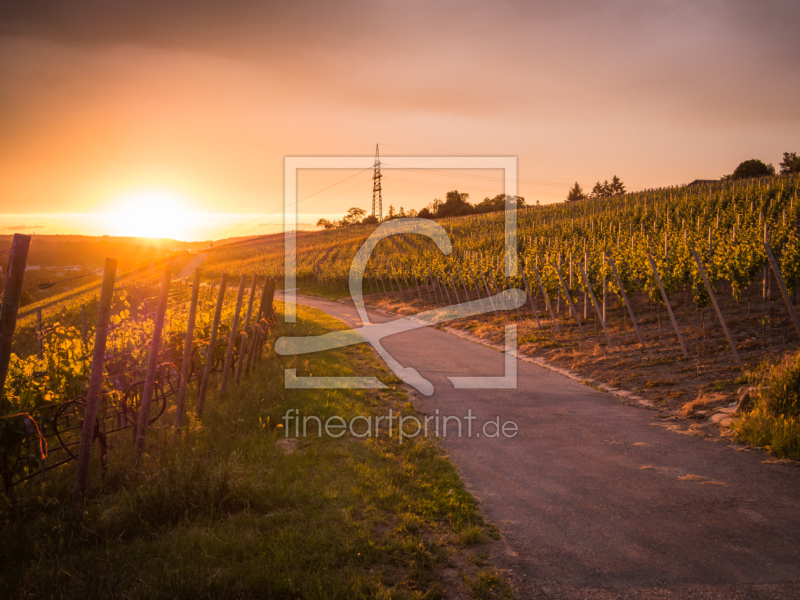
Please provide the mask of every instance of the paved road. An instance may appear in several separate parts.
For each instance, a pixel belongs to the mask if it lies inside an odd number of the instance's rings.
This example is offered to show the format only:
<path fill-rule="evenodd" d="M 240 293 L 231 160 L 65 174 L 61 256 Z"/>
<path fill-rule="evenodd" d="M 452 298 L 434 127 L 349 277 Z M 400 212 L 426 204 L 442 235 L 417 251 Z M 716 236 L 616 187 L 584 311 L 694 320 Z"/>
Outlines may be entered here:
<path fill-rule="evenodd" d="M 520 430 L 516 438 L 448 437 L 443 443 L 471 491 L 479 498 L 486 518 L 501 529 L 506 547 L 500 563 L 509 570 L 520 598 L 800 598 L 800 470 L 796 466 L 766 463 L 766 454 L 739 450 L 724 440 L 677 433 L 677 424 L 659 418 L 656 412 L 623 404 L 617 399 L 530 363 L 518 361 L 518 389 L 505 390 L 455 390 L 446 376 L 495 376 L 503 374 L 503 355 L 497 351 L 438 330 L 422 329 L 384 339 L 384 346 L 403 366 L 413 366 L 436 385 L 434 396 L 413 395 L 416 406 L 425 414 L 464 416 L 470 408 L 480 424 L 499 416 L 502 422 L 514 421 Z M 301 297 L 297 301 L 320 309 L 352 326 L 361 324 L 354 310 L 342 304 Z M 387 320 L 386 316 L 370 314 L 373 323 Z"/>

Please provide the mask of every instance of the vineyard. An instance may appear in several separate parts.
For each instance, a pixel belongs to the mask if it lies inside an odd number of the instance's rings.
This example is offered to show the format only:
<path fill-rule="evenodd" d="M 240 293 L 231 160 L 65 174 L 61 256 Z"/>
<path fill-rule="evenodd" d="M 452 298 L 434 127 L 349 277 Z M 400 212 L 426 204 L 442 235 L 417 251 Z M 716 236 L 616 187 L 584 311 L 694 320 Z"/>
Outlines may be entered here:
<path fill-rule="evenodd" d="M 364 293 L 368 300 L 400 311 L 479 300 L 487 315 L 450 324 L 497 341 L 505 321 L 519 322 L 521 350 L 575 367 L 613 386 L 631 387 L 672 409 L 680 409 L 704 384 L 729 393 L 743 372 L 796 347 L 800 330 L 794 305 L 800 272 L 798 179 L 786 176 L 661 190 L 519 210 L 517 237 L 519 270 L 506 276 L 503 266 L 504 224 L 503 213 L 448 219 L 440 222 L 452 241 L 453 252 L 444 256 L 429 238 L 407 233 L 381 241 L 364 269 Z M 230 378 L 240 379 L 263 350 L 272 318 L 273 284 L 283 278 L 283 238 L 279 234 L 213 249 L 193 282 L 171 279 L 169 268 L 160 284 L 155 281 L 159 265 L 120 274 L 120 281 L 104 301 L 96 286 L 21 315 L 8 368 L 0 422 L 1 470 L 6 494 L 19 483 L 78 457 L 82 434 L 98 441 L 104 461 L 108 435 L 130 429 L 141 446 L 148 426 L 181 427 L 187 388 L 195 390 L 195 413 L 201 415 L 208 382 L 215 376 L 223 393 Z M 353 257 L 374 228 L 361 226 L 331 231 L 297 233 L 298 283 L 337 296 L 349 296 L 347 280 Z M 526 292 L 525 305 L 505 310 L 494 305 L 498 293 L 513 286 Z M 176 406 L 174 423 L 158 424 L 170 402 Z M 92 432 L 83 426 L 85 410 L 98 413 Z M 240 273 L 237 286 L 227 281 L 229 272 Z M 90 322 L 95 313 L 108 324 Z M 101 353 L 95 344 L 105 336 Z M 694 385 L 680 385 L 690 376 Z"/>
<path fill-rule="evenodd" d="M 321 589 L 336 597 L 440 597 L 443 573 L 449 577 L 448 587 L 507 590 L 507 583 L 487 561 L 463 562 L 455 579 L 447 556 L 484 547 L 496 531 L 484 524 L 476 503 L 443 453 L 429 441 L 401 444 L 391 434 L 360 445 L 322 438 L 286 439 L 281 420 L 288 410 L 347 419 L 391 409 L 411 411 L 400 385 L 375 394 L 362 390 L 284 390 L 284 367 L 309 371 L 308 361 L 276 356 L 270 349 L 277 335 L 319 335 L 342 325 L 301 307 L 296 325 L 276 322 L 275 278 L 247 257 L 254 245 L 238 245 L 211 256 L 208 267 L 185 280 L 174 276 L 168 260 L 115 282 L 114 260 L 107 260 L 102 284 L 35 307 L 19 319 L 4 375 L 5 393 L 0 416 L 0 456 L 5 494 L 0 496 L 0 583 L 12 598 L 47 597 L 74 598 L 321 597 Z M 317 354 L 312 364 L 315 375 L 346 376 L 366 368 L 389 384 L 398 382 L 368 349 L 349 348 Z M 3 300 L 3 315 L 10 315 L 20 277 L 25 236 L 15 238 Z M 11 347 L 7 320 L 3 320 L 2 349 Z M 373 534 L 377 521 L 387 533 Z"/>
<path fill-rule="evenodd" d="M 520 265 L 516 273 L 505 274 L 503 252 L 505 238 L 503 213 L 440 220 L 452 242 L 453 251 L 445 256 L 430 239 L 414 234 L 396 235 L 379 243 L 364 270 L 363 292 L 368 301 L 407 314 L 435 305 L 451 305 L 479 299 L 487 315 L 449 324 L 500 343 L 504 322 L 518 321 L 520 349 L 603 381 L 610 386 L 627 388 L 677 411 L 704 390 L 729 404 L 737 385 L 745 384 L 745 373 L 796 349 L 800 333 L 795 307 L 797 283 L 800 279 L 800 241 L 798 237 L 798 176 L 783 176 L 645 191 L 606 198 L 519 209 L 516 240 Z M 349 298 L 348 277 L 354 255 L 374 229 L 365 225 L 316 233 L 297 234 L 297 279 L 300 290 Z M 228 250 L 226 256 L 277 278 L 283 277 L 283 242 L 278 236 Z M 492 298 L 511 286 L 527 292 L 525 305 L 516 310 L 497 310 Z M 213 271 L 218 258 L 211 256 L 206 266 Z"/>
<path fill-rule="evenodd" d="M 204 278 L 198 269 L 191 282 L 173 278 L 169 257 L 116 285 L 115 261 L 107 260 L 101 294 L 73 298 L 21 318 L 13 352 L 8 359 L 0 425 L 0 467 L 5 493 L 11 495 L 15 485 L 76 459 L 79 473 L 87 468 L 90 449 L 96 442 L 104 470 L 107 458 L 108 436 L 130 430 L 138 451 L 142 451 L 149 427 L 174 428 L 177 433 L 184 424 L 187 389 L 195 390 L 194 413 L 199 418 L 209 386 L 217 382 L 223 394 L 229 381 L 239 381 L 263 352 L 274 317 L 272 308 L 275 280 L 240 275 L 238 285 L 229 285 L 227 272 L 216 281 Z M 171 403 L 175 408 L 172 423 L 157 423 Z M 152 281 L 158 266 L 166 266 L 159 284 Z M 97 323 L 89 323 L 89 315 L 97 314 Z M 14 282 L 13 264 L 7 280 Z"/>

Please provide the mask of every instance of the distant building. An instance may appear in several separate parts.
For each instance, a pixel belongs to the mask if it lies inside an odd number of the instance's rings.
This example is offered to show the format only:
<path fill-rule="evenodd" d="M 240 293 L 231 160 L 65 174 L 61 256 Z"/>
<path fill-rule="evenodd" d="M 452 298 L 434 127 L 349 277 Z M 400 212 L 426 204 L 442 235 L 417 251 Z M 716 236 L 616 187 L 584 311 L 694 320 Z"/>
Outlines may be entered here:
<path fill-rule="evenodd" d="M 717 183 L 720 181 L 718 180 L 712 180 L 696 179 L 687 185 L 687 187 L 688 187 L 711 184 Z"/>
<path fill-rule="evenodd" d="M 26 270 L 38 270 L 42 267 L 38 265 L 27 265 L 26 268 Z"/>

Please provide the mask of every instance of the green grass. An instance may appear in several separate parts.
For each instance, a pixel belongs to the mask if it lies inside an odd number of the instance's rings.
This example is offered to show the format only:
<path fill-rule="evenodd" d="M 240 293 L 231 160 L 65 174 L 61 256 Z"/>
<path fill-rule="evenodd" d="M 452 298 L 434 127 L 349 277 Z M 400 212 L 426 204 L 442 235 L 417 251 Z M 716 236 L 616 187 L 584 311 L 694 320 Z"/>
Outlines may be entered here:
<path fill-rule="evenodd" d="M 298 294 L 313 296 L 335 300 L 342 298 L 350 298 L 349 290 L 344 290 L 340 284 L 332 287 L 312 282 L 298 282 L 297 290 Z M 367 286 L 365 294 L 369 294 L 369 289 Z"/>
<path fill-rule="evenodd" d="M 183 439 L 174 443 L 167 414 L 149 434 L 146 457 L 138 469 L 132 469 L 131 437 L 124 433 L 111 438 L 110 465 L 104 478 L 93 464 L 90 492 L 81 524 L 72 531 L 68 520 L 74 462 L 18 488 L 17 506 L 0 506 L 0 585 L 10 598 L 440 598 L 453 586 L 478 598 L 508 596 L 508 583 L 489 566 L 478 566 L 465 559 L 466 548 L 487 551 L 497 531 L 484 523 L 475 500 L 465 490 L 455 470 L 435 443 L 421 439 L 399 442 L 384 433 L 376 439 L 311 437 L 288 441 L 280 419 L 289 407 L 308 415 L 344 417 L 414 411 L 398 382 L 365 347 L 352 347 L 309 356 L 292 357 L 267 356 L 250 377 L 231 390 L 226 398 L 208 397 L 203 423 L 192 420 Z M 299 375 L 376 375 L 390 386 L 389 391 L 319 390 L 283 390 L 283 368 L 296 368 Z M 299 324 L 279 327 L 293 335 L 309 335 L 343 327 L 321 313 L 298 307 Z M 461 575 L 448 583 L 438 573 L 456 568 Z"/>
<path fill-rule="evenodd" d="M 763 365 L 748 375 L 758 386 L 752 409 L 733 425 L 737 441 L 763 447 L 779 457 L 800 460 L 800 352 L 773 366 Z"/>

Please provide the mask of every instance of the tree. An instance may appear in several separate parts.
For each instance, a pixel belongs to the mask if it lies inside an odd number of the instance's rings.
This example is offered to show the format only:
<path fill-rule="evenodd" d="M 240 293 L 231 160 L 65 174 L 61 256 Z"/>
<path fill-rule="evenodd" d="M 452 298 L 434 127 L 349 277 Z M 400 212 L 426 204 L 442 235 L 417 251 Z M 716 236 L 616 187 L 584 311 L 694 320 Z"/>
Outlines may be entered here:
<path fill-rule="evenodd" d="M 512 196 L 505 194 L 499 194 L 492 198 L 483 198 L 485 199 L 473 207 L 473 211 L 477 213 L 483 213 L 505 211 L 506 201 L 508 199 L 511 204 L 515 204 L 517 208 L 521 208 L 525 206 L 525 201 L 524 197 L 518 196 Z"/>
<path fill-rule="evenodd" d="M 739 164 L 733 173 L 726 178 L 735 180 L 769 176 L 775 175 L 775 167 L 771 164 L 766 164 L 760 160 L 756 159 L 750 159 Z"/>
<path fill-rule="evenodd" d="M 362 218 L 366 215 L 366 211 L 358 207 L 351 207 L 348 211 L 343 218 L 341 222 L 342 226 L 345 227 L 358 224 Z"/>
<path fill-rule="evenodd" d="M 596 199 L 600 198 L 604 198 L 610 195 L 608 191 L 608 182 L 607 179 L 604 185 L 598 181 L 594 186 L 590 195 L 590 198 Z"/>
<path fill-rule="evenodd" d="M 787 174 L 800 173 L 800 159 L 795 152 L 783 152 L 783 160 L 780 164 L 781 170 L 781 174 Z"/>
<path fill-rule="evenodd" d="M 570 189 L 566 198 L 566 201 L 570 202 L 575 201 L 582 200 L 586 199 L 586 195 L 581 187 L 578 182 L 575 182 L 574 186 Z"/>
<path fill-rule="evenodd" d="M 363 225 L 367 225 L 378 224 L 379 222 L 376 216 L 374 215 L 369 215 L 362 219 L 361 224 Z"/>
<path fill-rule="evenodd" d="M 447 192 L 445 201 L 439 208 L 437 212 L 437 217 L 448 217 L 457 216 L 470 213 L 472 210 L 472 206 L 468 201 L 469 197 L 469 193 L 461 193 L 456 190 Z"/>
<path fill-rule="evenodd" d="M 417 217 L 422 218 L 431 219 L 435 218 L 429 209 L 429 208 L 425 207 L 418 212 Z"/>
<path fill-rule="evenodd" d="M 608 189 L 612 196 L 625 194 L 626 190 L 624 185 L 622 181 L 614 174 Z"/>
<path fill-rule="evenodd" d="M 320 218 L 316 224 L 317 227 L 322 227 L 327 230 L 331 229 L 335 227 L 334 223 L 329 220 L 324 218 Z"/>

